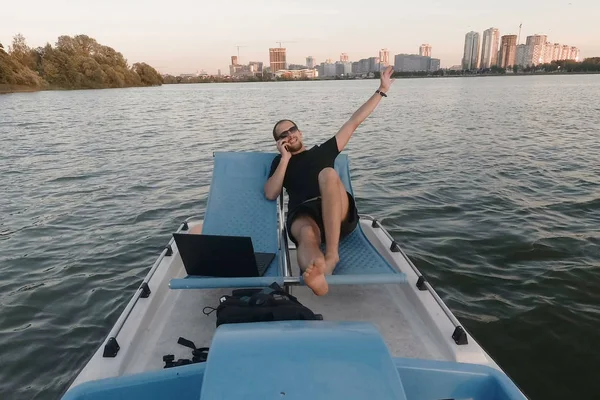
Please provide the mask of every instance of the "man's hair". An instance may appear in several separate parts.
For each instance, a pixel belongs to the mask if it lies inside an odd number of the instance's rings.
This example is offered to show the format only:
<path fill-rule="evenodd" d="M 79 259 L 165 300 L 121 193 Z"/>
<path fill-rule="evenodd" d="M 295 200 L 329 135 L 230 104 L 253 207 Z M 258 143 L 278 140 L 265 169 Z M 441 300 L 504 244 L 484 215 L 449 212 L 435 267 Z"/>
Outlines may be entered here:
<path fill-rule="evenodd" d="M 276 132 L 276 129 L 279 124 L 283 122 L 288 122 L 292 123 L 295 127 L 297 127 L 296 123 L 291 120 L 287 119 L 284 119 L 280 120 L 274 125 L 273 130 L 273 136 L 276 141 L 278 140 Z"/>

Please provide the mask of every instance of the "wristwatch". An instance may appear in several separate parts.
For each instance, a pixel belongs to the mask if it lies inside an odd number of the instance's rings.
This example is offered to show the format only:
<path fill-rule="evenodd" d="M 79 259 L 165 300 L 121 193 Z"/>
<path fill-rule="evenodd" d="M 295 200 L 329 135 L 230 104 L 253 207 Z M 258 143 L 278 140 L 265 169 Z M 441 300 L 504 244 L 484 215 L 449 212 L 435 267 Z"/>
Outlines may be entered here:
<path fill-rule="evenodd" d="M 376 90 L 375 94 L 376 93 L 379 94 L 383 97 L 387 97 L 387 94 L 380 90 Z"/>

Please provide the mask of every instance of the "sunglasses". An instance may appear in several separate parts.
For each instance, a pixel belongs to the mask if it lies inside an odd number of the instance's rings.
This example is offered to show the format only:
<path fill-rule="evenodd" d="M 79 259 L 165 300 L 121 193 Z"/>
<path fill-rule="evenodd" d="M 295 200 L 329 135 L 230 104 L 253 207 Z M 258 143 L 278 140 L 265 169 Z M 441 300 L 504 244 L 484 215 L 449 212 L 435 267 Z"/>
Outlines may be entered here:
<path fill-rule="evenodd" d="M 298 127 L 296 126 L 292 126 L 287 130 L 280 133 L 277 140 L 279 140 L 284 139 L 288 137 L 292 134 L 296 133 L 298 131 Z"/>

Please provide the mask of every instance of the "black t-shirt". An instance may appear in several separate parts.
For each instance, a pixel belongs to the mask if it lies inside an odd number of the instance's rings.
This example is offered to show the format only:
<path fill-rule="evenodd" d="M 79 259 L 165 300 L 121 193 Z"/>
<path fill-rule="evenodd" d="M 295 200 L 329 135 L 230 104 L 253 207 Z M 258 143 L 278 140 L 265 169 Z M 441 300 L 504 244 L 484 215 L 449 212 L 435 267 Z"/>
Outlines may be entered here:
<path fill-rule="evenodd" d="M 292 210 L 303 202 L 309 199 L 320 196 L 318 180 L 318 175 L 324 168 L 329 167 L 333 168 L 335 159 L 339 153 L 336 137 L 334 136 L 321 145 L 292 156 L 288 164 L 283 182 L 283 186 L 286 190 L 289 196 L 289 200 L 288 211 Z M 277 155 L 272 163 L 269 178 L 273 175 L 280 162 L 281 155 Z"/>

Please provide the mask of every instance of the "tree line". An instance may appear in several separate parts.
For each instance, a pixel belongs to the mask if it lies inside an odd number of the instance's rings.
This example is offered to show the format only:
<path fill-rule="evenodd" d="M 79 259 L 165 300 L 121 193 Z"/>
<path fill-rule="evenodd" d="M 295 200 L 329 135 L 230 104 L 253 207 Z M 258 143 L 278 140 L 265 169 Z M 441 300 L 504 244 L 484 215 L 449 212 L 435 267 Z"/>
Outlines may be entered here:
<path fill-rule="evenodd" d="M 6 50 L 0 43 L 0 84 L 21 86 L 36 89 L 84 89 L 117 88 L 139 86 L 154 86 L 163 84 L 162 76 L 152 67 L 145 63 L 136 63 L 130 66 L 122 54 L 110 47 L 99 44 L 96 40 L 86 35 L 66 36 L 60 36 L 54 46 L 47 44 L 43 47 L 29 48 L 23 35 L 19 34 L 14 37 L 11 46 Z"/>
<path fill-rule="evenodd" d="M 570 60 L 554 61 L 550 63 L 541 64 L 534 66 L 515 66 L 508 68 L 515 74 L 550 73 L 591 73 L 600 72 L 600 57 L 587 58 L 580 62 Z M 393 76 L 398 78 L 405 77 L 452 76 L 485 75 L 503 75 L 507 73 L 507 69 L 495 65 L 490 68 L 474 70 L 461 70 L 442 69 L 435 71 L 414 71 L 394 72 Z M 375 78 L 379 78 L 379 73 L 375 71 Z"/>
<path fill-rule="evenodd" d="M 573 60 L 559 60 L 536 65 L 521 66 L 515 65 L 509 68 L 514 74 L 523 73 L 521 74 L 540 73 L 591 73 L 600 72 L 600 57 L 587 58 L 580 62 Z M 442 71 L 446 75 L 462 75 L 485 74 L 505 74 L 508 70 L 497 66 L 493 66 L 489 69 L 469 70 L 452 70 Z"/>
<path fill-rule="evenodd" d="M 549 72 L 581 73 L 590 72 L 600 72 L 600 57 L 594 57 L 590 58 L 587 58 L 580 62 L 577 62 L 573 60 L 568 60 L 554 61 L 550 63 L 540 64 L 536 66 L 529 66 L 522 68 L 522 72 L 536 72 L 540 71 Z"/>

